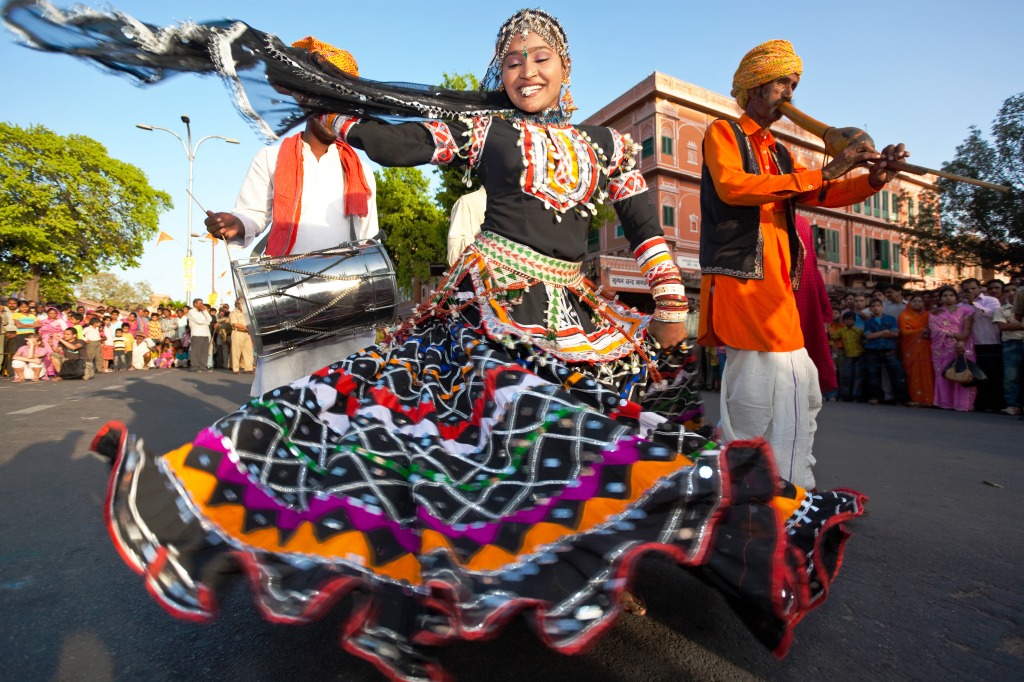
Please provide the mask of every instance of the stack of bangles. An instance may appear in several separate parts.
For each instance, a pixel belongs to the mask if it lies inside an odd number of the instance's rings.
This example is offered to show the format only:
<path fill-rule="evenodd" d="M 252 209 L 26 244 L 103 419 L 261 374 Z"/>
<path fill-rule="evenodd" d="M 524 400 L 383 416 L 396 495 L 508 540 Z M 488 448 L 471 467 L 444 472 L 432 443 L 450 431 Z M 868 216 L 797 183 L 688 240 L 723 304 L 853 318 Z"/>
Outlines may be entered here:
<path fill-rule="evenodd" d="M 672 260 L 667 244 L 662 237 L 658 236 L 646 240 L 634 249 L 635 258 L 656 302 L 656 308 L 652 319 L 662 322 L 674 323 L 685 322 L 688 309 L 688 303 L 678 268 Z"/>

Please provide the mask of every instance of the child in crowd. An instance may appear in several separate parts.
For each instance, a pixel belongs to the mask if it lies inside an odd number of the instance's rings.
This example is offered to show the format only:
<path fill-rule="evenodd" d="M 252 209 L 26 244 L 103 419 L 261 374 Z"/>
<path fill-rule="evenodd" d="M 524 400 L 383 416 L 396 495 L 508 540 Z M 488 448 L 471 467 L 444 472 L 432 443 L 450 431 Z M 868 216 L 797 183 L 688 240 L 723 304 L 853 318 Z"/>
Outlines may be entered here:
<path fill-rule="evenodd" d="M 114 371 L 120 371 L 128 369 L 126 359 L 126 347 L 127 339 L 122 328 L 117 328 L 114 330 L 113 345 L 113 363 Z"/>
<path fill-rule="evenodd" d="M 174 354 L 172 345 L 167 339 L 160 345 L 160 353 L 157 362 L 157 367 L 162 368 L 174 368 Z"/>
<path fill-rule="evenodd" d="M 840 379 L 840 399 L 845 402 L 860 399 L 863 377 L 862 359 L 864 352 L 864 329 L 856 325 L 858 315 L 851 311 L 845 311 L 842 316 L 843 327 L 839 329 L 830 330 L 830 339 L 842 343 L 844 357 Z"/>
<path fill-rule="evenodd" d="M 105 314 L 102 319 L 102 338 L 103 342 L 102 349 L 102 370 L 98 371 L 107 372 L 112 371 L 114 356 L 114 341 L 116 324 L 111 315 Z"/>
<path fill-rule="evenodd" d="M 174 341 L 174 366 L 178 368 L 183 368 L 188 367 L 189 363 L 188 358 L 188 353 L 183 341 L 179 339 Z"/>

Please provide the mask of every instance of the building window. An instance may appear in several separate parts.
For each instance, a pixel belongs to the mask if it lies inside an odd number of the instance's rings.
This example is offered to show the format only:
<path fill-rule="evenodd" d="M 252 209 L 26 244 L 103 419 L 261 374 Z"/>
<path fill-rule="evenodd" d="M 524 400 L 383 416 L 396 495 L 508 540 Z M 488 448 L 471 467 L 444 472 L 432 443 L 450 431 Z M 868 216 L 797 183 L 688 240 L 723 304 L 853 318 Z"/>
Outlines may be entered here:
<path fill-rule="evenodd" d="M 697 214 L 690 214 L 689 219 L 691 232 L 696 233 L 699 231 L 699 218 Z"/>
<path fill-rule="evenodd" d="M 882 196 L 882 218 L 888 220 L 889 218 L 889 191 L 884 190 L 880 193 Z"/>
<path fill-rule="evenodd" d="M 913 199 L 907 198 L 907 209 L 908 219 L 912 219 L 914 216 L 914 204 Z"/>
<path fill-rule="evenodd" d="M 864 214 L 868 216 L 872 216 L 871 199 L 869 196 L 864 202 Z"/>
<path fill-rule="evenodd" d="M 861 213 L 861 203 L 857 203 L 853 205 L 853 211 L 856 213 Z"/>
<path fill-rule="evenodd" d="M 901 199 L 897 194 L 892 194 L 891 199 L 891 204 L 892 218 L 893 222 L 898 222 L 901 204 Z"/>
<path fill-rule="evenodd" d="M 812 233 L 815 252 L 816 256 L 820 259 L 825 259 L 827 250 L 826 245 L 827 238 L 826 235 L 826 231 L 816 225 L 812 225 Z"/>
<path fill-rule="evenodd" d="M 880 200 L 879 193 L 875 193 L 871 198 L 872 204 L 872 211 L 871 215 L 875 217 L 881 217 L 880 206 Z"/>
<path fill-rule="evenodd" d="M 675 226 L 674 217 L 674 208 L 671 206 L 662 206 L 662 222 L 664 227 L 671 227 Z"/>
<path fill-rule="evenodd" d="M 814 225 L 812 229 L 816 255 L 820 261 L 839 263 L 839 230 L 824 229 Z"/>
<path fill-rule="evenodd" d="M 869 239 L 868 266 L 879 269 L 890 270 L 890 244 L 887 240 L 873 239 Z"/>
<path fill-rule="evenodd" d="M 641 144 L 642 149 L 641 154 L 641 158 L 646 158 L 652 156 L 654 153 L 654 140 L 652 136 L 643 140 Z"/>
<path fill-rule="evenodd" d="M 621 224 L 617 224 L 615 230 L 615 237 L 618 238 L 622 238 L 624 237 L 624 233 L 623 228 Z"/>
<path fill-rule="evenodd" d="M 596 229 L 591 229 L 588 233 L 588 253 L 592 253 L 600 251 L 600 231 Z"/>
<path fill-rule="evenodd" d="M 661 136 L 661 151 L 663 155 L 673 156 L 673 139 L 668 136 Z"/>
<path fill-rule="evenodd" d="M 840 263 L 840 245 L 840 234 L 838 230 L 827 230 L 826 235 L 826 258 L 827 262 Z"/>
<path fill-rule="evenodd" d="M 697 146 L 695 142 L 689 141 L 687 144 L 687 162 L 690 164 L 697 165 Z"/>
<path fill-rule="evenodd" d="M 862 253 L 863 251 L 863 241 L 862 236 L 856 235 L 854 238 L 855 251 L 854 260 L 854 264 L 857 266 L 861 266 L 863 263 Z"/>
<path fill-rule="evenodd" d="M 892 266 L 891 268 L 893 272 L 901 272 L 901 246 L 898 244 L 892 244 Z"/>
<path fill-rule="evenodd" d="M 912 247 L 908 249 L 908 270 L 911 275 L 916 274 L 916 250 Z"/>

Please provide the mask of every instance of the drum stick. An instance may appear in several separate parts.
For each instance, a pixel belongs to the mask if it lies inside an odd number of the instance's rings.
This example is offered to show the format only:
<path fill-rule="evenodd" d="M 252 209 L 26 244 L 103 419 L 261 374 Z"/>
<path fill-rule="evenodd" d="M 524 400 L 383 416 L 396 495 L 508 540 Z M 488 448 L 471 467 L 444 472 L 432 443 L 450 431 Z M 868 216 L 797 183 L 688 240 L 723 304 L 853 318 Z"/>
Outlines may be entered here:
<path fill-rule="evenodd" d="M 205 214 L 211 215 L 211 212 L 207 210 L 191 192 L 186 188 L 186 192 Z M 232 261 L 230 250 L 228 246 L 227 239 L 221 238 L 224 243 L 225 250 L 228 260 L 228 264 L 230 268 Z M 211 238 L 217 238 L 211 234 Z"/>

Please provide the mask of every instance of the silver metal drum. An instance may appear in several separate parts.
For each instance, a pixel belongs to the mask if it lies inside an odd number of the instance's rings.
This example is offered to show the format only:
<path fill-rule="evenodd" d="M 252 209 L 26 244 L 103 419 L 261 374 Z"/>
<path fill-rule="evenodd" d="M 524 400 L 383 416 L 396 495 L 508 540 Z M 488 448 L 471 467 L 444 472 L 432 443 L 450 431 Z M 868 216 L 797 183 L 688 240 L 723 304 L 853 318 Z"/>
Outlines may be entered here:
<path fill-rule="evenodd" d="M 369 240 L 343 244 L 330 249 L 298 255 L 241 259 L 231 264 L 236 291 L 242 296 L 256 355 L 260 357 L 268 357 L 330 337 L 350 336 L 378 326 L 393 323 L 397 306 L 397 286 L 392 262 L 380 241 Z"/>

